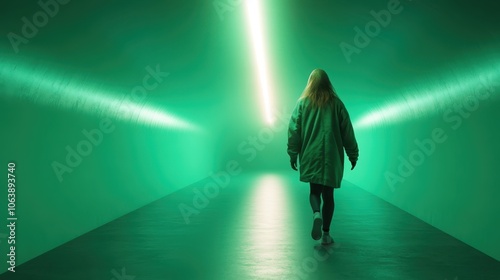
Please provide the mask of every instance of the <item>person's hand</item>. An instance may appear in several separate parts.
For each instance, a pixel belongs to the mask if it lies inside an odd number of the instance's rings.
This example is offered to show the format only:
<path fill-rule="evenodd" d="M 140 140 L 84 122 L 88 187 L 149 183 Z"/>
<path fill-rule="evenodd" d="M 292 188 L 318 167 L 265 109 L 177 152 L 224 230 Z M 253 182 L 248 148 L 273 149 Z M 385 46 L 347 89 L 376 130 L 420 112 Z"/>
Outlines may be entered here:
<path fill-rule="evenodd" d="M 355 168 L 357 161 L 350 161 L 352 166 L 351 170 L 353 170 Z"/>
<path fill-rule="evenodd" d="M 297 159 L 291 159 L 290 161 L 292 169 L 296 171 L 297 171 Z"/>

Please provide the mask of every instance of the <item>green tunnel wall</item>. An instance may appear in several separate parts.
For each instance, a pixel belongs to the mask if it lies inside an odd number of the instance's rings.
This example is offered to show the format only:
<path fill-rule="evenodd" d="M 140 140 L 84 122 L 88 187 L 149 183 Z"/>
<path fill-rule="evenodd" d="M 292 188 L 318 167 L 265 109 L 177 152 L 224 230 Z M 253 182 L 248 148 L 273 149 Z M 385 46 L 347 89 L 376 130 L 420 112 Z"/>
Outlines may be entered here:
<path fill-rule="evenodd" d="M 1 156 L 3 167 L 12 159 L 17 165 L 18 265 L 114 219 L 223 169 L 228 160 L 241 161 L 244 172 L 290 172 L 286 152 L 286 129 L 274 131 L 272 140 L 250 160 L 248 137 L 257 137 L 268 128 L 264 122 L 245 21 L 244 5 L 234 5 L 220 15 L 211 1 L 165 2 L 72 1 L 60 5 L 58 13 L 16 52 L 7 34 L 22 33 L 23 17 L 29 18 L 42 9 L 36 2 L 16 1 L 1 8 L 0 83 L 0 116 L 2 120 Z M 498 172 L 499 138 L 500 46 L 498 3 L 488 1 L 372 1 L 266 1 L 265 10 L 269 70 L 272 82 L 273 109 L 286 119 L 305 85 L 310 71 L 315 68 L 325 68 L 350 113 L 360 148 L 360 160 L 354 172 L 346 167 L 345 179 L 493 257 L 500 261 L 500 225 L 494 221 L 500 213 L 500 176 Z M 90 140 L 82 131 L 94 131 L 104 122 L 101 141 L 87 155 L 59 180 L 52 165 L 55 161 L 65 163 L 69 147 L 76 150 L 80 142 Z M 357 26 L 361 30 L 376 20 L 371 11 L 379 12 L 390 8 L 398 11 L 365 45 L 356 47 Z M 158 67 L 166 73 L 157 87 L 132 100 L 137 109 L 131 112 L 123 109 L 134 88 L 142 85 L 150 67 Z M 166 112 L 182 121 L 175 127 L 167 125 L 167 116 L 157 112 Z M 0 237 L 0 253 L 5 257 L 7 240 Z M 348 55 L 342 43 L 355 46 L 357 50 Z M 6 221 L 6 212 L 1 210 L 0 219 Z M 3 199 L 0 208 L 7 209 Z"/>

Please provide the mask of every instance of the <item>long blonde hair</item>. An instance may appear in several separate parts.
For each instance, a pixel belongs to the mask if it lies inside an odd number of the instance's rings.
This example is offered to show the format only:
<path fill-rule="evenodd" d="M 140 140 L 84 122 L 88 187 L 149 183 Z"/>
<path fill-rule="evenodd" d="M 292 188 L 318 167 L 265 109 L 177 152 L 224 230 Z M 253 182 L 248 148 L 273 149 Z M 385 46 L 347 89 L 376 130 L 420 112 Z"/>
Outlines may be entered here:
<path fill-rule="evenodd" d="M 311 73 L 309 77 L 307 85 L 302 93 L 301 98 L 306 99 L 310 99 L 311 103 L 314 107 L 323 107 L 326 105 L 331 104 L 334 98 L 338 98 L 336 91 L 331 82 L 327 74 L 324 70 L 320 69 L 314 69 Z"/>

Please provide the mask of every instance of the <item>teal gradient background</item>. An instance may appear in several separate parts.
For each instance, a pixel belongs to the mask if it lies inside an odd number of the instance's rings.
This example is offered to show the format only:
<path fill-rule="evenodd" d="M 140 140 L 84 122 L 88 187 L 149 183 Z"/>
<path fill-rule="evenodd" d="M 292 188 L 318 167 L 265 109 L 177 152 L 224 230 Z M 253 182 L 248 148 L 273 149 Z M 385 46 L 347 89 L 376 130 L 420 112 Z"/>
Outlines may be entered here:
<path fill-rule="evenodd" d="M 400 1 L 401 8 L 360 51 L 347 57 L 340 46 L 345 43 L 355 46 L 356 26 L 362 29 L 375 20 L 370 11 L 383 11 L 392 1 L 337 1 L 273 0 L 262 3 L 273 112 L 279 117 L 272 128 L 265 123 L 243 3 L 219 14 L 211 1 L 71 1 L 59 7 L 59 11 L 25 43 L 19 44 L 17 53 L 7 35 L 12 32 L 22 36 L 23 16 L 30 20 L 42 8 L 34 1 L 23 0 L 3 4 L 0 13 L 0 116 L 2 122 L 0 153 L 5 176 L 10 160 L 16 163 L 18 265 L 112 220 L 224 169 L 228 161 L 236 160 L 244 172 L 261 171 L 272 173 L 292 172 L 286 152 L 286 127 L 289 114 L 306 84 L 309 73 L 316 68 L 325 69 L 350 113 L 360 148 L 360 158 L 355 170 L 346 167 L 345 180 L 368 191 L 454 237 L 500 261 L 500 224 L 496 221 L 500 212 L 499 131 L 500 105 L 500 19 L 497 14 L 500 4 L 489 0 L 467 1 Z M 102 135 L 102 141 L 60 180 L 53 168 L 54 161 L 67 165 L 68 147 L 76 150 L 79 143 L 88 140 L 82 131 L 98 129 L 102 120 L 108 120 L 114 129 Z M 135 88 L 143 85 L 149 66 L 164 73 L 154 89 L 146 90 L 142 98 L 134 97 Z M 423 149 L 414 142 L 430 139 L 435 129 L 442 129 L 445 140 Z M 6 199 L 0 198 L 0 220 L 6 221 Z M 7 254 L 6 239 L 0 239 L 0 256 Z"/>

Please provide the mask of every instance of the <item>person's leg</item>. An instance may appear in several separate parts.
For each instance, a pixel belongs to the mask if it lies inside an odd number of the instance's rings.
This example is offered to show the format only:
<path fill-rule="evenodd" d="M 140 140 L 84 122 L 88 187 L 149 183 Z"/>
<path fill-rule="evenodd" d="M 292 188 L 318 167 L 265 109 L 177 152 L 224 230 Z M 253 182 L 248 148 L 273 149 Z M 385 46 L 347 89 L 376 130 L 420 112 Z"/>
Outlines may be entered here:
<path fill-rule="evenodd" d="M 312 228 L 311 235 L 314 240 L 318 240 L 320 239 L 322 235 L 321 231 L 321 227 L 323 223 L 320 212 L 321 198 L 321 194 L 323 187 L 322 185 L 315 184 L 311 183 L 310 186 L 310 201 L 311 207 L 313 211 L 313 224 Z"/>
<path fill-rule="evenodd" d="M 333 193 L 335 188 L 324 186 L 322 190 L 323 204 L 322 212 L 323 218 L 323 231 L 325 232 L 329 232 L 332 219 L 334 211 L 335 204 L 334 203 L 334 197 Z"/>
<path fill-rule="evenodd" d="M 313 213 L 318 212 L 320 212 L 321 199 L 321 195 L 323 187 L 322 185 L 314 184 L 315 183 L 310 183 L 310 202 Z"/>

